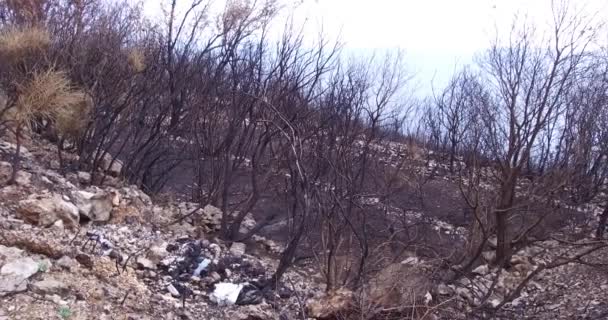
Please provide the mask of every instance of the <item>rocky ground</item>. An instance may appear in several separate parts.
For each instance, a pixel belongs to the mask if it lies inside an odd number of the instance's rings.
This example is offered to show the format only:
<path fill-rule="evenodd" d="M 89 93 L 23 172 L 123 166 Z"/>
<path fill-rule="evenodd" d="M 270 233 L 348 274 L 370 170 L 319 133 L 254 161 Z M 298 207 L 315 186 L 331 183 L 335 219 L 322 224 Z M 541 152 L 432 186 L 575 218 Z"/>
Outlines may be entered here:
<path fill-rule="evenodd" d="M 261 282 L 273 273 L 282 245 L 257 235 L 250 243 L 226 243 L 212 236 L 219 226 L 220 210 L 210 206 L 198 210 L 196 221 L 190 218 L 175 222 L 181 215 L 196 209 L 196 204 L 181 202 L 154 203 L 145 193 L 113 176 L 109 177 L 102 186 L 90 186 L 90 174 L 83 172 L 60 174 L 53 146 L 32 140 L 22 152 L 24 160 L 15 185 L 5 185 L 12 168 L 9 160 L 14 148 L 14 144 L 0 141 L 0 238 L 0 319 L 274 319 L 331 318 L 341 314 L 346 318 L 369 319 L 362 316 L 362 310 L 390 310 L 393 306 L 413 303 L 416 315 L 431 319 L 456 319 L 493 317 L 543 319 L 608 319 L 608 274 L 607 269 L 608 251 L 605 247 L 571 263 L 537 272 L 558 262 L 574 257 L 598 243 L 592 239 L 579 239 L 573 243 L 551 240 L 534 243 L 518 252 L 512 259 L 512 269 L 499 271 L 491 268 L 492 251 L 483 252 L 485 263 L 479 264 L 472 273 L 455 282 L 447 282 L 437 262 L 414 256 L 384 268 L 365 291 L 376 304 L 363 307 L 361 295 L 342 289 L 325 296 L 317 268 L 312 263 L 299 265 L 288 272 L 281 285 L 273 290 L 262 290 Z M 455 237 L 466 237 L 466 230 L 434 218 L 432 222 L 438 232 Z M 104 168 L 114 176 L 120 169 L 120 164 L 108 164 Z M 249 228 L 256 224 L 250 216 L 243 227 Z M 491 312 L 491 307 L 505 304 L 499 313 Z M 407 219 L 427 219 L 413 212 Z M 536 275 L 524 286 L 517 288 L 531 274 Z M 503 302 L 516 291 L 513 302 Z M 356 307 L 359 313 L 348 313 Z"/>

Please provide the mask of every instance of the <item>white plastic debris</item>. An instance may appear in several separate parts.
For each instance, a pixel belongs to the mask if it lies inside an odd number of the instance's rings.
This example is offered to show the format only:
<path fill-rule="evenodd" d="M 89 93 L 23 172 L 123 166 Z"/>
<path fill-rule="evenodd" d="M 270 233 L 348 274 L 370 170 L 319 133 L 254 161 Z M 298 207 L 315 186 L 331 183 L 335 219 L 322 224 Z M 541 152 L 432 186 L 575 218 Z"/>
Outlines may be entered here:
<path fill-rule="evenodd" d="M 211 262 L 211 260 L 205 258 L 205 259 L 202 260 L 194 271 L 193 274 L 193 276 L 200 276 L 201 272 L 207 269 L 208 266 Z"/>
<path fill-rule="evenodd" d="M 427 305 L 431 302 L 433 298 L 430 292 L 427 291 L 426 295 L 425 293 L 425 304 L 427 304 Z"/>
<path fill-rule="evenodd" d="M 210 296 L 210 300 L 221 306 L 226 305 L 234 305 L 236 302 L 240 292 L 243 288 L 245 284 L 235 284 L 226 282 L 222 282 L 215 285 L 215 289 Z"/>

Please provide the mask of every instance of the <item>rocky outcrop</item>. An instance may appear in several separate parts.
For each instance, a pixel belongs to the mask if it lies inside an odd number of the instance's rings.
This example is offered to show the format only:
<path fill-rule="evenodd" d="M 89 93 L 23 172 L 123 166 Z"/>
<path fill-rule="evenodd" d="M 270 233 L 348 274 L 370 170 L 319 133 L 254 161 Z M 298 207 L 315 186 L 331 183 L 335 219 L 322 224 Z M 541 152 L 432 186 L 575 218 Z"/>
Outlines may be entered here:
<path fill-rule="evenodd" d="M 72 198 L 75 204 L 78 208 L 79 213 L 90 221 L 103 222 L 110 220 L 113 208 L 114 208 L 115 204 L 118 205 L 119 200 L 115 200 L 116 194 L 110 192 L 100 191 L 95 193 L 81 190 L 72 192 Z"/>
<path fill-rule="evenodd" d="M 66 201 L 60 194 L 44 194 L 42 195 L 33 195 L 24 200 L 20 201 L 18 205 L 17 212 L 27 221 L 33 224 L 44 226 L 49 226 L 59 222 L 60 221 L 66 226 L 73 228 L 79 226 L 79 210 L 73 203 Z"/>

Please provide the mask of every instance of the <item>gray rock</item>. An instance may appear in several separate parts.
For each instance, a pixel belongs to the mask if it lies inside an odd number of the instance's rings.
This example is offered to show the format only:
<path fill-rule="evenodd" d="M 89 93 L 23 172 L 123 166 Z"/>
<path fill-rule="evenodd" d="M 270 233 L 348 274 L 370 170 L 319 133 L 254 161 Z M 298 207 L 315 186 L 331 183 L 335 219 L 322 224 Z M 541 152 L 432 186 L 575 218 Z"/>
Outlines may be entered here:
<path fill-rule="evenodd" d="M 9 180 L 12 174 L 12 164 L 4 161 L 0 161 L 0 183 L 3 183 Z M 19 170 L 17 173 L 15 182 L 19 185 L 30 185 L 31 181 L 32 174 L 28 172 Z"/>
<path fill-rule="evenodd" d="M 150 247 L 150 248 L 147 253 L 147 258 L 149 259 L 156 264 L 157 264 L 164 260 L 169 254 L 169 253 L 166 249 L 168 244 L 166 243 L 168 242 L 161 242 L 163 243 L 156 244 Z"/>
<path fill-rule="evenodd" d="M 241 257 L 246 251 L 246 246 L 244 243 L 238 242 L 233 242 L 230 248 L 230 253 L 235 256 L 237 257 Z"/>
<path fill-rule="evenodd" d="M 69 291 L 69 287 L 65 283 L 50 277 L 46 278 L 46 279 L 32 283 L 28 287 L 34 292 L 42 295 L 47 294 L 52 295 L 50 294 L 65 295 Z"/>
<path fill-rule="evenodd" d="M 481 275 L 485 275 L 488 274 L 490 270 L 488 265 L 481 265 L 471 271 L 475 274 Z"/>
<path fill-rule="evenodd" d="M 8 247 L 1 245 L 0 246 L 0 266 L 2 266 L 5 261 L 15 260 L 16 259 L 22 256 L 23 252 L 23 250 L 13 247 Z"/>
<path fill-rule="evenodd" d="M 64 256 L 57 260 L 56 264 L 60 267 L 71 271 L 77 268 L 79 264 L 76 260 L 68 256 Z"/>
<path fill-rule="evenodd" d="M 10 261 L 3 265 L 0 269 L 0 275 L 13 275 L 21 277 L 26 279 L 37 273 L 39 270 L 39 264 L 31 258 L 26 257 Z"/>
<path fill-rule="evenodd" d="M 109 174 L 114 176 L 118 176 L 122 170 L 123 164 L 120 160 L 116 159 L 113 159 L 112 155 L 108 153 L 106 153 L 102 159 L 101 162 L 101 168 Z"/>
<path fill-rule="evenodd" d="M 77 173 L 77 177 L 80 183 L 82 183 L 87 184 L 91 182 L 91 174 L 87 172 L 84 172 L 80 171 Z"/>
<path fill-rule="evenodd" d="M 136 263 L 139 268 L 143 269 L 154 270 L 157 268 L 156 264 L 152 261 L 144 257 L 141 256 L 137 258 Z"/>
<path fill-rule="evenodd" d="M 26 291 L 28 278 L 37 273 L 39 268 L 38 263 L 28 257 L 26 258 L 20 258 L 10 261 L 2 266 L 0 270 L 0 297 L 5 296 L 9 294 Z"/>
<path fill-rule="evenodd" d="M 439 284 L 437 288 L 437 293 L 441 295 L 449 295 L 453 293 L 453 289 L 448 286 L 444 284 Z"/>
<path fill-rule="evenodd" d="M 19 276 L 10 274 L 11 275 L 0 275 L 0 297 L 2 297 L 10 294 L 15 293 L 23 292 L 27 290 L 27 279 Z"/>

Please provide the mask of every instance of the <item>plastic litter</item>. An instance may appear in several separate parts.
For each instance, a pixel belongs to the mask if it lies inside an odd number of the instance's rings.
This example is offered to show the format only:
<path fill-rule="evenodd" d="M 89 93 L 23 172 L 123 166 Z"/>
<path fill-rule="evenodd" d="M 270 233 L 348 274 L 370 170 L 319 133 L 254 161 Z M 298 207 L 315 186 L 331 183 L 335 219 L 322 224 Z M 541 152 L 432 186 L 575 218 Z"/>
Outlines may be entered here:
<path fill-rule="evenodd" d="M 202 260 L 194 271 L 193 274 L 193 276 L 200 276 L 201 273 L 206 270 L 209 265 L 211 262 L 211 260 L 205 258 L 205 259 Z"/>
<path fill-rule="evenodd" d="M 215 285 L 215 289 L 210 296 L 210 300 L 221 306 L 228 305 L 234 305 L 236 302 L 240 293 L 244 286 L 244 284 L 235 284 L 227 282 L 222 282 Z"/>

